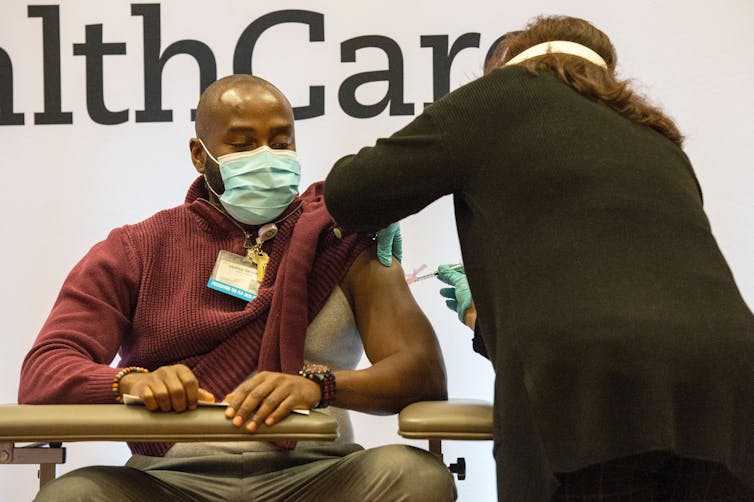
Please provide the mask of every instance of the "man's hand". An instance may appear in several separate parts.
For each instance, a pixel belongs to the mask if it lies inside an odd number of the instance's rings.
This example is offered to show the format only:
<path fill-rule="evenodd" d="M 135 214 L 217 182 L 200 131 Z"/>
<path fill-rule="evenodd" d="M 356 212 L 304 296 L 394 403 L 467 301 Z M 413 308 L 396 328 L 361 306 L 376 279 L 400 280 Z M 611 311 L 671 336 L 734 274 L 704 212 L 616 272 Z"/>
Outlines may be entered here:
<path fill-rule="evenodd" d="M 379 230 L 376 234 L 377 242 L 377 254 L 378 260 L 384 267 L 390 267 L 392 263 L 392 258 L 394 255 L 399 262 L 402 260 L 402 235 L 400 229 L 399 223 L 396 222 L 383 229 Z"/>
<path fill-rule="evenodd" d="M 273 372 L 260 372 L 243 382 L 230 394 L 224 400 L 230 404 L 226 410 L 226 418 L 232 419 L 235 426 L 240 427 L 250 418 L 245 428 L 250 432 L 256 431 L 259 425 L 264 424 L 270 426 L 278 422 L 288 415 L 294 409 L 310 409 L 320 402 L 321 396 L 319 385 L 302 376 Z"/>
<path fill-rule="evenodd" d="M 439 279 L 443 282 L 452 286 L 451 288 L 442 288 L 439 293 L 447 299 L 446 304 L 449 308 L 457 313 L 459 320 L 468 326 L 473 330 L 476 319 L 476 310 L 472 298 L 467 278 L 463 268 L 453 270 L 452 265 L 440 265 L 437 270 Z"/>
<path fill-rule="evenodd" d="M 181 364 L 170 366 L 163 366 L 150 373 L 130 373 L 122 377 L 119 385 L 121 393 L 136 395 L 142 399 L 147 409 L 151 411 L 161 410 L 166 412 L 171 410 L 179 412 L 196 409 L 198 400 L 214 402 L 215 398 L 209 391 L 199 388 L 198 380 L 193 373 L 187 366 Z"/>

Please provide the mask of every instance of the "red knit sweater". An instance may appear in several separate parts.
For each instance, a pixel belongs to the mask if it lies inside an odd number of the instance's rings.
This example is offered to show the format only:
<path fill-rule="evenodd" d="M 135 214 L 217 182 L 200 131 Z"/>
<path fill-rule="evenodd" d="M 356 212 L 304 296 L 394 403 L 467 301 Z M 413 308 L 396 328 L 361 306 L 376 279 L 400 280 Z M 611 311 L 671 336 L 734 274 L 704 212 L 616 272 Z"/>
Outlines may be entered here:
<path fill-rule="evenodd" d="M 142 366 L 152 370 L 162 366 L 183 363 L 192 369 L 202 386 L 221 398 L 257 369 L 294 373 L 302 366 L 305 331 L 336 285 L 341 282 L 354 259 L 370 242 L 365 235 L 346 234 L 339 239 L 332 230 L 335 226 L 322 201 L 320 183 L 311 186 L 295 203 L 301 206 L 278 225 L 278 234 L 263 246 L 271 258 L 257 297 L 251 303 L 208 288 L 206 284 L 220 249 L 244 255 L 245 232 L 231 219 L 202 199 L 208 197 L 201 177 L 194 182 L 183 205 L 160 212 L 145 221 L 115 229 L 74 267 L 65 281 L 51 313 L 22 366 L 18 402 L 34 404 L 71 403 L 115 403 L 111 386 L 118 369 L 109 366 L 117 353 L 121 356 L 120 366 Z M 169 445 L 145 443 L 130 445 L 136 454 L 163 455 Z"/>

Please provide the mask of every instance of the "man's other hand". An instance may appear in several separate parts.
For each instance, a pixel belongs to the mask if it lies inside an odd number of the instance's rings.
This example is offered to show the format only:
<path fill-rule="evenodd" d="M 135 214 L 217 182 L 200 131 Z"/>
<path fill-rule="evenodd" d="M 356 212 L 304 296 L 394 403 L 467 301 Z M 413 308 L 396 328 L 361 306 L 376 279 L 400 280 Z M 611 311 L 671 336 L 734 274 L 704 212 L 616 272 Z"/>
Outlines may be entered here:
<path fill-rule="evenodd" d="M 263 424 L 270 426 L 285 418 L 294 409 L 311 409 L 321 400 L 320 386 L 303 376 L 265 371 L 256 374 L 242 383 L 230 394 L 224 400 L 230 404 L 226 410 L 226 418 L 231 419 L 236 427 L 240 427 L 249 420 L 245 428 L 250 432 L 255 432 L 259 426 Z"/>
<path fill-rule="evenodd" d="M 119 386 L 122 394 L 132 394 L 141 398 L 148 410 L 173 411 L 179 412 L 196 409 L 198 400 L 214 402 L 215 398 L 209 391 L 200 388 L 197 378 L 187 366 L 180 364 L 169 366 L 163 366 L 152 372 L 146 373 L 129 373 L 121 378 Z"/>

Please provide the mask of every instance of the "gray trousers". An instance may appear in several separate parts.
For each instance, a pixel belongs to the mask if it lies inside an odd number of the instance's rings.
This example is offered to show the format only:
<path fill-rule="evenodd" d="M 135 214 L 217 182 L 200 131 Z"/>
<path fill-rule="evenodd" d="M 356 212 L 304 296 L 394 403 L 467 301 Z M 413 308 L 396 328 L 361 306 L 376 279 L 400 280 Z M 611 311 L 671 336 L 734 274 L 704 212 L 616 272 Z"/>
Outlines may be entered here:
<path fill-rule="evenodd" d="M 442 462 L 424 450 L 405 445 L 392 445 L 364 450 L 352 445 L 346 454 L 335 447 L 300 451 L 223 454 L 177 458 L 134 456 L 123 466 L 96 466 L 77 469 L 46 485 L 36 497 L 37 502 L 110 501 L 164 502 L 169 501 L 329 501 L 333 502 L 380 501 L 442 502 L 456 500 L 456 490 L 452 476 Z"/>

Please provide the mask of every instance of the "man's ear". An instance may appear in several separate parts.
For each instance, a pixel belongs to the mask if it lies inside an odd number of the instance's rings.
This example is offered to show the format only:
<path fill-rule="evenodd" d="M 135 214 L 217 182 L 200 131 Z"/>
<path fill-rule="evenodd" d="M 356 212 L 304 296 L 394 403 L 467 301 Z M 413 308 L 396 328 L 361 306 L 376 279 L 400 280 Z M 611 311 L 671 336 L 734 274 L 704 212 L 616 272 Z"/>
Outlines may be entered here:
<path fill-rule="evenodd" d="M 205 172 L 206 154 L 198 138 L 191 138 L 189 143 L 190 151 L 192 162 L 195 168 L 200 174 L 204 174 Z"/>

